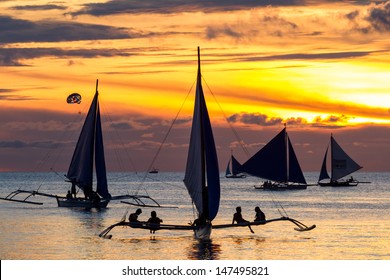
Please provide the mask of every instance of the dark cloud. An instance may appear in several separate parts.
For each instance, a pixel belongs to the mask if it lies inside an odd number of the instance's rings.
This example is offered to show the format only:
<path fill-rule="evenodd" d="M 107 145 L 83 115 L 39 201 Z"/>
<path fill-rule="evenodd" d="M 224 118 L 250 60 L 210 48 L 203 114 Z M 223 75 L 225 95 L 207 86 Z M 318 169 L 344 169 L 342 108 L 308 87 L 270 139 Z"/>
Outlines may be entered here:
<path fill-rule="evenodd" d="M 67 7 L 59 5 L 51 4 L 47 4 L 45 5 L 23 5 L 11 7 L 11 9 L 16 10 L 26 10 L 33 11 L 50 10 L 63 10 L 67 9 Z"/>
<path fill-rule="evenodd" d="M 2 94 L 0 88 L 0 100 L 5 101 L 26 101 L 33 100 L 37 100 L 39 99 L 29 96 L 18 95 L 8 94 Z"/>
<path fill-rule="evenodd" d="M 389 32 L 390 30 L 390 1 L 381 4 L 375 5 L 371 8 L 369 9 L 367 18 L 366 19 L 371 25 L 374 30 L 380 32 Z"/>
<path fill-rule="evenodd" d="M 0 148 L 11 148 L 15 149 L 26 148 L 49 148 L 51 149 L 59 147 L 64 144 L 64 143 L 49 141 L 45 141 L 27 142 L 18 140 L 14 140 L 12 141 L 0 141 Z"/>
<path fill-rule="evenodd" d="M 134 38 L 144 36 L 144 34 L 123 28 L 118 28 L 105 25 L 89 24 L 61 21 L 39 21 L 35 22 L 21 19 L 17 19 L 7 16 L 0 16 L 0 25 L 2 29 L 0 33 L 0 43 L 7 43 L 32 42 L 58 42 L 69 41 L 92 40 L 121 39 Z"/>
<path fill-rule="evenodd" d="M 193 1 L 171 0 L 162 1 L 160 0 L 146 0 L 142 1 L 130 0 L 113 0 L 103 3 L 94 3 L 86 4 L 83 9 L 82 9 L 72 15 L 89 14 L 96 16 L 102 16 L 116 14 L 131 13 L 135 14 L 140 13 L 149 13 L 166 14 L 186 12 L 204 12 L 229 11 L 247 9 L 272 5 L 273 6 L 287 6 L 303 4 L 306 1 L 300 0 L 240 0 L 242 1 L 230 0 L 223 1 L 217 0 L 203 0 Z"/>
<path fill-rule="evenodd" d="M 351 117 L 344 115 L 334 116 L 336 115 L 330 115 L 324 118 L 320 116 L 316 117 L 314 121 L 311 125 L 313 127 L 318 127 L 332 129 L 336 129 L 345 127 L 345 123 L 349 121 Z"/>
<path fill-rule="evenodd" d="M 319 59 L 323 60 L 344 59 L 362 57 L 369 56 L 372 52 L 368 51 L 351 51 L 349 52 L 340 52 L 318 53 L 295 53 L 278 55 L 264 56 L 255 56 L 243 58 L 237 60 L 250 62 L 255 61 L 260 61 L 283 60 L 315 60 Z"/>
<path fill-rule="evenodd" d="M 280 118 L 270 117 L 266 115 L 258 113 L 243 113 L 239 114 L 235 114 L 229 117 L 228 116 L 228 121 L 231 122 L 240 122 L 244 124 L 253 124 L 263 126 L 269 126 L 278 125 L 282 123 L 284 119 Z"/>
<path fill-rule="evenodd" d="M 57 48 L 0 48 L 0 66 L 23 66 L 27 65 L 20 61 L 37 58 L 44 57 L 49 57 L 68 58 L 72 57 L 87 58 L 106 57 L 125 56 L 129 56 L 134 55 L 125 50 L 109 49 L 84 49 L 68 50 Z M 72 63 L 67 65 L 72 66 Z"/>
<path fill-rule="evenodd" d="M 286 124 L 291 127 L 301 127 L 305 126 L 310 127 L 318 127 L 332 129 L 340 128 L 345 127 L 345 123 L 346 123 L 353 118 L 348 116 L 344 115 L 335 116 L 337 115 L 331 115 L 324 117 L 319 116 L 314 119 L 314 122 L 310 123 L 304 118 L 300 117 L 295 118 L 293 117 L 285 119 L 278 117 L 270 117 L 264 114 L 256 113 L 241 113 L 239 114 L 235 114 L 228 117 L 228 121 L 232 123 L 240 123 L 248 125 L 256 125 L 265 127 L 274 126 L 279 126 L 283 124 Z"/>

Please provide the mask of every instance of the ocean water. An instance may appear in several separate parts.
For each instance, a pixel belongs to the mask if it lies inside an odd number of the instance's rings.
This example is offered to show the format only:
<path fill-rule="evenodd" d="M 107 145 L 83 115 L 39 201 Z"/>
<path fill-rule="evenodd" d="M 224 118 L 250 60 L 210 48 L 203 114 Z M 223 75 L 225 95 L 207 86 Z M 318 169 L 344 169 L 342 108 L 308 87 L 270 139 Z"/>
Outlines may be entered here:
<path fill-rule="evenodd" d="M 254 227 L 254 235 L 245 227 L 222 229 L 214 229 L 210 241 L 197 241 L 191 231 L 159 231 L 152 235 L 147 230 L 118 227 L 109 232 L 114 236 L 109 240 L 98 237 L 99 233 L 137 208 L 112 200 L 107 209 L 97 210 L 58 208 L 55 199 L 44 197 L 31 197 L 30 200 L 45 203 L 41 205 L 31 205 L 0 200 L 0 259 L 5 260 L 204 260 L 208 259 L 219 260 L 390 260 L 390 173 L 370 173 L 358 172 L 353 176 L 358 180 L 372 183 L 357 186 L 340 188 L 309 186 L 307 190 L 272 192 L 253 189 L 254 184 L 259 184 L 261 180 L 251 177 L 240 179 L 226 179 L 221 175 L 221 201 L 219 213 L 213 224 L 231 223 L 236 206 L 242 206 L 244 219 L 252 220 L 254 216 L 254 208 L 259 205 L 268 218 L 278 218 L 285 212 L 290 217 L 298 220 L 309 226 L 313 224 L 317 226 L 314 230 L 306 232 L 295 232 L 293 224 L 285 221 Z M 150 216 L 150 211 L 155 210 L 165 224 L 186 224 L 194 219 L 194 211 L 190 200 L 182 181 L 183 173 L 161 173 L 144 176 L 131 173 L 110 173 L 108 178 L 111 195 L 130 194 L 148 194 L 155 199 L 163 206 L 172 208 L 144 208 L 139 220 L 147 220 Z M 12 191 L 18 189 L 37 190 L 47 193 L 65 195 L 68 186 L 58 175 L 51 173 L 0 173 L 0 196 L 3 197 Z M 318 173 L 305 173 L 308 183 L 316 182 Z"/>

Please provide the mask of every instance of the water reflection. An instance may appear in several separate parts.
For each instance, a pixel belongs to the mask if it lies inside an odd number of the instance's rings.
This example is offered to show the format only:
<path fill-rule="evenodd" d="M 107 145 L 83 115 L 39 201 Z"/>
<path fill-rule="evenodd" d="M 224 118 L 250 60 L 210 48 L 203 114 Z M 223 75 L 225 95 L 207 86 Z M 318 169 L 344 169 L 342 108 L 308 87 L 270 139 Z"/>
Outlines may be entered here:
<path fill-rule="evenodd" d="M 218 260 L 221 253 L 221 246 L 210 239 L 208 240 L 200 240 L 194 239 L 194 241 L 191 247 L 188 251 L 189 251 L 189 255 L 188 258 L 194 260 Z"/>

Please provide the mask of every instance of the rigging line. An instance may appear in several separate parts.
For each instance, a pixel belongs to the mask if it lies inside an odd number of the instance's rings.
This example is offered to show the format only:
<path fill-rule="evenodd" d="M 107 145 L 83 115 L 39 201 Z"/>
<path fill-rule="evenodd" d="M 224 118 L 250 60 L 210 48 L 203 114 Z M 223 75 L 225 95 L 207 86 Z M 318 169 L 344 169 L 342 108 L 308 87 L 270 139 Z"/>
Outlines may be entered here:
<path fill-rule="evenodd" d="M 162 148 L 166 141 L 172 129 L 180 114 L 193 87 L 196 81 L 195 80 L 187 93 L 187 94 L 178 112 L 172 122 L 160 145 L 155 155 L 152 160 L 151 164 L 148 167 L 147 171 L 146 171 L 141 183 L 140 187 L 143 185 L 148 175 L 148 171 L 151 170 L 152 166 L 154 166 L 156 160 L 158 156 L 162 149 Z"/>
<path fill-rule="evenodd" d="M 288 217 L 288 214 L 287 213 L 279 201 L 276 201 L 275 194 L 274 196 L 274 191 L 271 190 L 271 194 L 272 198 L 271 196 L 272 201 L 277 209 L 280 215 L 283 216 Z M 282 210 L 281 212 L 279 208 L 283 209 Z"/>
<path fill-rule="evenodd" d="M 78 124 L 82 121 L 84 113 L 88 111 L 89 106 L 90 102 L 91 104 L 90 99 L 87 103 L 86 101 L 82 110 L 78 110 L 78 114 L 75 115 L 71 122 L 67 124 L 69 128 L 71 126 L 72 128 L 73 124 Z M 68 134 L 69 129 L 64 129 L 59 139 L 67 141 L 72 141 L 70 139 L 74 138 L 74 134 L 75 136 L 77 132 L 81 132 L 83 125 L 83 123 L 82 123 L 79 130 L 74 129 L 70 129 L 71 132 L 72 133 Z M 58 162 L 64 151 L 66 147 L 66 145 L 61 145 L 60 151 L 59 152 L 51 165 L 51 169 Z M 77 139 L 73 143 L 77 143 Z"/>
<path fill-rule="evenodd" d="M 251 156 L 244 142 L 239 135 L 237 131 L 233 126 L 229 120 L 217 99 L 216 96 L 211 89 L 208 84 L 206 80 L 202 77 L 203 80 L 210 92 L 218 106 L 224 117 L 233 133 L 241 147 L 244 152 L 249 159 Z"/>
<path fill-rule="evenodd" d="M 116 139 L 118 139 L 120 143 L 119 144 L 124 148 L 126 157 L 129 159 L 130 163 L 135 171 L 135 173 L 138 177 L 138 172 L 133 160 L 132 159 L 129 154 L 127 149 L 125 147 L 123 140 L 115 126 L 111 126 L 113 129 L 116 136 Z M 114 124 L 114 122 L 109 112 L 106 108 L 104 102 L 100 102 L 99 104 L 104 112 L 103 116 L 107 119 L 109 123 Z M 118 149 L 114 149 L 114 153 L 119 165 L 119 168 L 122 169 L 122 172 L 125 172 L 125 164 L 124 164 L 122 159 L 119 155 L 119 153 Z M 113 139 L 112 135 L 110 133 L 108 134 L 111 139 Z M 101 100 L 101 94 L 99 94 Z"/>

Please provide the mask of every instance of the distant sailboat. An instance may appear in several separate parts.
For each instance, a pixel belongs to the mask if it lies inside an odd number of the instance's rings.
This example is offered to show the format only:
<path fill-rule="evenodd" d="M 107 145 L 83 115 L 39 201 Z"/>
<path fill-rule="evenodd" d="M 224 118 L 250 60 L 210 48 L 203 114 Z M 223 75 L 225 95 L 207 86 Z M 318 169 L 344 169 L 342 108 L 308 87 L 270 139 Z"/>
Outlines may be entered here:
<path fill-rule="evenodd" d="M 268 180 L 260 186 L 255 186 L 255 188 L 267 190 L 292 190 L 305 189 L 307 188 L 307 184 L 288 135 L 285 127 L 284 129 L 252 157 L 242 165 L 241 169 L 243 172 Z"/>
<path fill-rule="evenodd" d="M 225 177 L 228 178 L 245 178 L 246 176 L 240 171 L 241 165 L 236 158 L 232 155 L 231 154 L 231 158 L 230 158 L 226 168 Z M 231 170 L 230 168 L 231 165 Z"/>
<path fill-rule="evenodd" d="M 353 179 L 353 177 L 347 180 L 339 180 L 344 177 L 362 168 L 362 167 L 355 162 L 352 158 L 348 156 L 338 143 L 331 134 L 330 146 L 331 150 L 331 175 L 330 177 L 327 171 L 327 157 L 329 146 L 327 147 L 323 161 L 319 178 L 318 183 L 321 186 L 332 186 L 336 187 L 341 186 L 357 186 L 359 182 Z M 330 179 L 330 181 L 324 182 L 325 179 Z"/>

